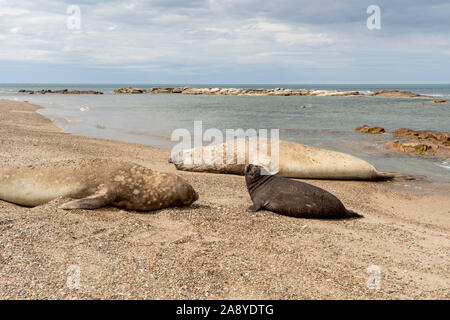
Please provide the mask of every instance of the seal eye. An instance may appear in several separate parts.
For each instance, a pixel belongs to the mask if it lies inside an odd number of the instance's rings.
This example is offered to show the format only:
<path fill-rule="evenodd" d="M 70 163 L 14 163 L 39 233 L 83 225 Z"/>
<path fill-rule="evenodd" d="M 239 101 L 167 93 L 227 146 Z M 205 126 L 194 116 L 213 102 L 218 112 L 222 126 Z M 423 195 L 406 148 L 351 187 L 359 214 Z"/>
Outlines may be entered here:
<path fill-rule="evenodd" d="M 250 172 L 252 168 L 252 164 L 248 164 L 245 168 L 245 172 L 247 173 L 251 173 Z"/>

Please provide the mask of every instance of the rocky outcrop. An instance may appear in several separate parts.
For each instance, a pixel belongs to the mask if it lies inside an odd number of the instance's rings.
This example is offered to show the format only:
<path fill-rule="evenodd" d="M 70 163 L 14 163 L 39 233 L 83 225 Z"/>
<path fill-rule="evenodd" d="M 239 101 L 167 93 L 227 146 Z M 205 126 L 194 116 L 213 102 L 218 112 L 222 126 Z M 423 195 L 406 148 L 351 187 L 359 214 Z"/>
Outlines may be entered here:
<path fill-rule="evenodd" d="M 148 93 L 152 93 L 156 94 L 161 93 L 174 93 L 174 90 L 179 88 L 151 88 L 148 92 Z"/>
<path fill-rule="evenodd" d="M 434 100 L 430 102 L 432 103 L 446 103 L 447 101 L 443 99 L 437 99 L 439 100 Z"/>
<path fill-rule="evenodd" d="M 66 89 L 60 90 L 44 90 L 44 89 L 37 91 L 22 89 L 18 91 L 18 93 L 29 94 L 103 94 L 103 92 L 91 90 L 84 91 L 80 90 L 70 90 Z"/>
<path fill-rule="evenodd" d="M 427 96 L 413 93 L 409 91 L 391 90 L 381 90 L 374 93 L 370 94 L 370 96 L 386 97 L 401 98 L 432 98 L 429 96 Z"/>
<path fill-rule="evenodd" d="M 134 94 L 144 93 L 148 92 L 144 89 L 134 88 L 129 87 L 131 88 L 125 88 L 115 89 L 114 91 L 115 93 L 119 93 Z"/>
<path fill-rule="evenodd" d="M 410 137 L 415 137 L 419 139 L 433 141 L 444 144 L 450 146 L 450 132 L 446 131 L 424 130 L 415 130 L 407 128 L 401 128 L 393 131 L 393 135 L 395 138 Z"/>
<path fill-rule="evenodd" d="M 359 131 L 363 133 L 376 134 L 380 134 L 385 132 L 385 129 L 381 127 L 377 126 L 370 126 L 366 124 L 365 125 L 358 127 L 355 128 L 355 131 Z"/>
<path fill-rule="evenodd" d="M 323 90 L 301 89 L 286 89 L 282 88 L 266 89 L 259 89 L 237 88 L 176 88 L 176 92 L 181 94 L 202 95 L 233 95 L 256 96 L 360 96 L 360 92 L 345 92 L 334 90 Z"/>
<path fill-rule="evenodd" d="M 425 96 L 406 91 L 392 90 L 385 90 L 376 92 L 372 94 L 367 94 L 356 91 L 323 90 L 307 89 L 292 89 L 280 88 L 264 89 L 242 88 L 203 88 L 180 87 L 176 88 L 152 88 L 148 90 L 132 88 L 122 88 L 114 90 L 115 93 L 133 93 L 170 94 L 168 93 L 177 94 L 202 95 L 229 95 L 252 96 L 331 96 L 354 97 L 362 97 L 373 96 L 386 97 L 423 98 L 430 98 Z"/>
<path fill-rule="evenodd" d="M 427 156 L 432 156 L 442 158 L 450 158 L 450 132 L 446 131 L 422 130 L 415 130 L 407 128 L 401 128 L 393 131 L 394 138 L 401 138 L 403 139 L 388 142 L 384 145 L 389 149 L 393 151 L 413 154 Z"/>

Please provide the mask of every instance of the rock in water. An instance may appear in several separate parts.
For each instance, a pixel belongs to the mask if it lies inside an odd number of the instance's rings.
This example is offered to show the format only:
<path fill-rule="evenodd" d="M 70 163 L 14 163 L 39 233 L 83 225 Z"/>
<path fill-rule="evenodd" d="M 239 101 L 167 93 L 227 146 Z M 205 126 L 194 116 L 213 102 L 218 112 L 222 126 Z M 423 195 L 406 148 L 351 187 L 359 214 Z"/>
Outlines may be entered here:
<path fill-rule="evenodd" d="M 371 126 L 364 124 L 366 125 L 364 125 L 360 127 L 357 127 L 356 126 L 355 131 L 359 131 L 365 133 L 376 134 L 380 134 L 385 132 L 385 129 L 381 127 L 377 126 Z"/>
<path fill-rule="evenodd" d="M 401 128 L 393 131 L 393 136 L 396 138 L 405 138 L 400 140 L 390 141 L 385 144 L 387 148 L 393 151 L 425 156 L 430 156 L 442 158 L 450 158 L 450 132 L 446 131 L 424 130 L 415 130 L 407 128 Z"/>

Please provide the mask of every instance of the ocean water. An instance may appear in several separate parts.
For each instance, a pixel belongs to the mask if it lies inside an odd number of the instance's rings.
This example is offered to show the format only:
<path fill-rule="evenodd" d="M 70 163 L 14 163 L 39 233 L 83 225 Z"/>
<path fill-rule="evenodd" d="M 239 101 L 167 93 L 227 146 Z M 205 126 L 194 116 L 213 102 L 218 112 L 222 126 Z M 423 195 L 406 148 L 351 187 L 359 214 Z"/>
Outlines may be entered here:
<path fill-rule="evenodd" d="M 406 90 L 450 100 L 450 84 L 397 85 L 311 85 L 268 85 L 166 84 L 162 85 L 150 84 L 73 85 L 35 84 L 0 84 L 0 98 L 31 102 L 46 107 L 38 112 L 53 120 L 64 132 L 81 135 L 125 141 L 170 148 L 177 143 L 169 140 L 174 129 L 185 128 L 193 132 L 194 121 L 202 121 L 204 131 L 210 128 L 224 129 L 280 129 L 280 138 L 314 146 L 349 153 L 369 161 L 380 170 L 423 175 L 434 181 L 450 182 L 450 159 L 439 159 L 417 157 L 389 152 L 383 147 L 383 143 L 393 139 L 390 134 L 374 135 L 362 134 L 354 131 L 355 127 L 365 124 L 382 126 L 388 131 L 403 127 L 417 129 L 450 130 L 450 103 L 432 104 L 427 100 L 417 99 L 362 97 L 358 98 L 297 96 L 287 97 L 259 96 L 221 96 L 166 94 L 114 94 L 112 89 L 131 86 L 140 88 L 189 86 L 193 87 L 300 88 L 369 92 L 385 89 L 395 89 Z M 56 89 L 102 90 L 105 95 L 63 95 L 53 94 L 39 95 L 17 94 L 18 89 Z M 311 108 L 300 108 L 309 104 Z"/>

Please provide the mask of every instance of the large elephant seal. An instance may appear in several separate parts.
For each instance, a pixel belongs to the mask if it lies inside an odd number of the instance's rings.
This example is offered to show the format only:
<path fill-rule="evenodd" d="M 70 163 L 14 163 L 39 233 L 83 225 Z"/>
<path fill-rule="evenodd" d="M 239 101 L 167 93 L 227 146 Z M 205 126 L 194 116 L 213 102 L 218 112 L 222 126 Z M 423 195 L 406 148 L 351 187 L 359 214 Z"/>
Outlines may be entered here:
<path fill-rule="evenodd" d="M 248 210 L 253 212 L 262 209 L 289 216 L 307 218 L 330 218 L 328 219 L 342 218 L 361 217 L 360 215 L 352 211 L 346 209 L 340 200 L 330 193 L 322 189 L 312 185 L 282 177 L 262 174 L 263 167 L 248 164 L 245 169 L 245 178 L 248 191 L 252 200 L 253 204 Z"/>
<path fill-rule="evenodd" d="M 59 197 L 69 197 L 75 200 L 62 204 L 59 208 L 66 209 L 94 209 L 110 205 L 141 211 L 153 210 L 173 206 L 189 205 L 198 199 L 198 195 L 190 184 L 176 175 L 156 172 L 150 169 L 133 163 L 103 159 L 81 159 L 46 163 L 34 166 L 29 166 L 6 169 L 0 169 L 0 199 L 17 204 L 31 207 L 43 204 Z"/>
<path fill-rule="evenodd" d="M 365 180 L 385 180 L 394 178 L 396 174 L 377 171 L 375 167 L 363 160 L 348 154 L 309 146 L 297 143 L 281 140 L 277 141 L 277 149 L 272 147 L 272 139 L 252 138 L 242 138 L 228 141 L 221 144 L 211 145 L 173 153 L 168 161 L 174 164 L 178 170 L 220 173 L 226 173 L 244 175 L 244 168 L 249 163 L 262 166 L 270 172 L 283 177 L 309 179 Z M 272 153 L 274 148 L 278 152 L 278 161 L 274 167 Z M 260 145 L 266 145 L 262 153 Z M 196 156 L 200 156 L 200 161 L 196 161 Z"/>

